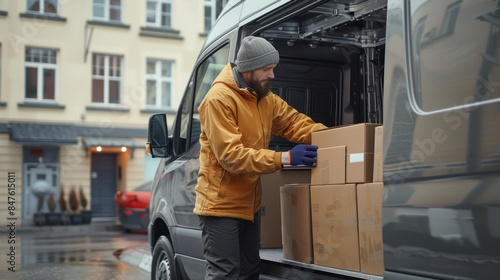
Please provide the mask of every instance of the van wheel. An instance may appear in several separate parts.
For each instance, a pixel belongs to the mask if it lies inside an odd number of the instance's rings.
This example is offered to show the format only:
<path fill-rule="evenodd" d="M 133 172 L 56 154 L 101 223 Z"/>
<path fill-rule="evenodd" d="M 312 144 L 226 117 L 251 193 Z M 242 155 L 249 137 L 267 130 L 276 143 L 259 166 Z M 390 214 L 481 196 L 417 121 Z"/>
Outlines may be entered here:
<path fill-rule="evenodd" d="M 173 249 L 171 243 L 165 236 L 161 236 L 156 243 L 153 251 L 151 275 L 151 280 L 176 280 L 175 271 L 175 267 Z"/>

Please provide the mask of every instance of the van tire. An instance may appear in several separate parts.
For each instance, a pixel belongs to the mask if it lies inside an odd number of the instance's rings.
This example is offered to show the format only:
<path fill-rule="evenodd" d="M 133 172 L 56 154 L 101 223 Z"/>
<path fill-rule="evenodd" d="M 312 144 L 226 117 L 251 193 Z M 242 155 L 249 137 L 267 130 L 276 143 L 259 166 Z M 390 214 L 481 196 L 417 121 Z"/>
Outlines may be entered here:
<path fill-rule="evenodd" d="M 155 245 L 153 252 L 151 272 L 151 280 L 176 280 L 175 269 L 175 264 L 174 259 L 173 248 L 170 241 L 164 236 L 160 236 Z"/>

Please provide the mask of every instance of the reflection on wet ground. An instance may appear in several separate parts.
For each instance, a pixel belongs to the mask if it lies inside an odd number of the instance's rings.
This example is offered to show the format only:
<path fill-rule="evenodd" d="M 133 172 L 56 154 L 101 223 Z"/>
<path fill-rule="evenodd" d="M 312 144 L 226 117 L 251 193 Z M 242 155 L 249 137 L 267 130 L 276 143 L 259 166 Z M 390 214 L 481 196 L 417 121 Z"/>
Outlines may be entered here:
<path fill-rule="evenodd" d="M 125 233 L 119 231 L 111 232 L 102 231 L 83 234 L 76 233 L 62 235 L 31 232 L 20 233 L 16 237 L 15 244 L 11 244 L 1 241 L 0 246 L 1 255 L 0 260 L 0 279 L 121 279 L 146 279 L 150 276 L 141 269 L 124 263 L 118 260 L 115 254 L 124 249 L 138 247 L 144 247 L 147 242 L 147 235 L 143 234 Z M 11 245 L 15 245 L 15 262 L 9 264 L 7 254 Z"/>

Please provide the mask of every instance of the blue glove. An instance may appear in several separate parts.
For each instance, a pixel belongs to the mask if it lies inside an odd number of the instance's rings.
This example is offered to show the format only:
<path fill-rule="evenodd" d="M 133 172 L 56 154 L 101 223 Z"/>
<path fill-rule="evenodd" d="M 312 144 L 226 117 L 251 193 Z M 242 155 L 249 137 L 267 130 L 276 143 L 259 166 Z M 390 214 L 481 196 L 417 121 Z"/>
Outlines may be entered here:
<path fill-rule="evenodd" d="M 291 165 L 299 165 L 303 164 L 308 166 L 312 166 L 316 161 L 317 155 L 317 151 L 318 147 L 313 145 L 300 144 L 298 145 L 297 145 L 289 151 Z"/>

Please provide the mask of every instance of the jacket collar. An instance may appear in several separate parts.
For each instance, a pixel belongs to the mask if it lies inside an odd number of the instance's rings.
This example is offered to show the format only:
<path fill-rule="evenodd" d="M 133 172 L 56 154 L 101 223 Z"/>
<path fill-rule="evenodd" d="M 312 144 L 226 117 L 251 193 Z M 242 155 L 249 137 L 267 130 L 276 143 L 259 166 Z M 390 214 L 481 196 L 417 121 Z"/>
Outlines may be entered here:
<path fill-rule="evenodd" d="M 252 100 L 256 100 L 257 97 L 256 94 L 252 88 L 248 87 L 241 76 L 239 72 L 234 70 L 235 63 L 228 63 L 222 70 L 216 78 L 213 83 L 213 85 L 220 83 L 224 84 L 233 90 L 234 92 L 239 94 L 246 99 Z M 241 86 L 240 86 L 239 82 L 243 82 Z"/>
<path fill-rule="evenodd" d="M 255 90 L 249 86 L 248 85 L 244 80 L 240 72 L 238 71 L 237 71 L 236 67 L 233 67 L 232 69 L 234 77 L 236 82 L 240 88 L 244 88 L 248 90 L 249 92 L 253 92 Z"/>

